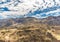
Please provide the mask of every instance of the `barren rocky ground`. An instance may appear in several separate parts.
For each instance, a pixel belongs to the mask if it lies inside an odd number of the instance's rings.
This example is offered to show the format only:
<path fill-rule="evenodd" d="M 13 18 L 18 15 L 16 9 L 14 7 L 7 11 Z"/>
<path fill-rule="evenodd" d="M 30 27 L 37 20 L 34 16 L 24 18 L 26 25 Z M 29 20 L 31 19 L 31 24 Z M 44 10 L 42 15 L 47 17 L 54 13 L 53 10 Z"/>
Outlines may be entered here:
<path fill-rule="evenodd" d="M 7 23 L 5 19 L 4 25 L 0 26 L 0 42 L 60 42 L 60 26 L 58 25 L 53 25 L 55 24 L 49 25 L 48 23 L 49 21 L 45 19 L 44 20 L 40 20 L 35 18 L 27 18 L 29 19 L 23 18 L 25 19 L 14 19 L 14 22 L 12 19 L 7 21 Z M 51 21 L 51 20 L 50 19 L 50 21 Z M 0 20 L 0 22 L 1 22 L 1 21 Z M 46 22 L 46 23 L 45 24 L 45 22 Z M 53 23 L 54 23 L 54 22 L 53 21 Z M 11 24 L 10 25 L 10 23 L 11 23 Z"/>

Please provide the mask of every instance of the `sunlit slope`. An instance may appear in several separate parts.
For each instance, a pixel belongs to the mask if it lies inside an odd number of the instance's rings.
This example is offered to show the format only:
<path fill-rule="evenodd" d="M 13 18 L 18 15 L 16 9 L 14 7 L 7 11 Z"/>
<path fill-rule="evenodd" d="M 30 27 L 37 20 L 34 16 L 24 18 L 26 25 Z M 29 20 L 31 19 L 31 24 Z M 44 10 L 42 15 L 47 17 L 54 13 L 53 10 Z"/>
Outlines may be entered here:
<path fill-rule="evenodd" d="M 59 23 L 60 20 L 59 19 L 60 19 L 60 17 L 49 17 L 44 19 L 37 19 L 37 18 L 33 18 L 33 17 L 27 17 L 27 18 L 16 18 L 16 19 L 7 19 L 3 21 L 3 20 L 0 21 L 1 24 L 0 24 L 0 40 L 1 42 L 59 42 L 60 41 L 60 24 Z M 59 21 L 56 20 L 59 20 Z M 55 20 L 55 21 L 54 21 Z M 11 23 L 11 24 L 10 24 Z M 50 23 L 51 23 L 51 24 Z M 53 24 L 52 24 L 53 23 Z M 2 26 L 1 26 L 2 25 Z"/>

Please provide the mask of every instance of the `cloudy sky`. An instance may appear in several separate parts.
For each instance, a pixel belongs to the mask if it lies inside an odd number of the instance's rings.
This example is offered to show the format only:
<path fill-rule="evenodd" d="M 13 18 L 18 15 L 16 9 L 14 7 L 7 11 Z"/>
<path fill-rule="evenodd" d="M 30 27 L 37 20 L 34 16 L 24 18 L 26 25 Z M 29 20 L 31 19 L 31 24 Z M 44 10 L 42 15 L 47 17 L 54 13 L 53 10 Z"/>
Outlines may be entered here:
<path fill-rule="evenodd" d="M 32 17 L 41 18 L 45 18 L 49 16 L 59 16 L 60 14 L 60 0 L 0 0 L 0 19 L 9 18 L 14 18 L 27 17 Z"/>

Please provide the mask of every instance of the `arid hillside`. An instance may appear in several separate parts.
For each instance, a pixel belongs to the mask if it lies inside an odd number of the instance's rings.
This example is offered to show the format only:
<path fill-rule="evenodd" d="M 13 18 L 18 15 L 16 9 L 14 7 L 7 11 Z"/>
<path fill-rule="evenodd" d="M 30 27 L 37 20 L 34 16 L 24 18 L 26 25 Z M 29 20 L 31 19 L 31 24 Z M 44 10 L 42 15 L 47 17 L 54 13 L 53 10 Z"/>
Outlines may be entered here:
<path fill-rule="evenodd" d="M 9 19 L 4 19 L 0 21 L 0 42 L 60 42 L 60 24 L 57 23 L 60 21 L 59 18 L 60 17 L 48 17 L 44 19 L 39 19 L 31 17 L 26 17 L 28 18 L 23 18 Z M 56 21 L 57 22 L 54 21 L 55 19 Z M 58 19 L 59 21 L 57 21 Z M 51 24 L 49 24 L 50 22 Z M 54 24 L 52 24 L 52 23 L 53 23 Z M 56 25 L 55 26 L 55 24 L 56 24 Z"/>

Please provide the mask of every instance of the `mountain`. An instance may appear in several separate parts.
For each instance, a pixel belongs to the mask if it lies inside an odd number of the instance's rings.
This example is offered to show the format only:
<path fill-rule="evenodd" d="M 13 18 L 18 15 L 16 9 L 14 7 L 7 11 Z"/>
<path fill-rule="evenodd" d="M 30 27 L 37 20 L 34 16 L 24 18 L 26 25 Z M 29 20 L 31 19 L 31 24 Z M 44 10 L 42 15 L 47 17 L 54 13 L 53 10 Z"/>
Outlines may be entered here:
<path fill-rule="evenodd" d="M 16 18 L 4 19 L 0 19 L 0 27 L 13 25 L 16 24 L 20 24 L 18 23 L 22 24 L 31 23 L 38 22 L 38 19 L 33 17 L 29 17 L 25 18 Z"/>
<path fill-rule="evenodd" d="M 43 19 L 34 18 L 34 17 L 26 17 L 26 18 L 10 18 L 10 19 L 2 19 L 0 20 L 0 33 L 1 35 L 0 35 L 0 40 L 1 42 L 6 42 L 9 41 L 9 42 L 60 42 L 60 24 L 59 24 L 60 20 L 59 19 L 60 19 L 60 16 L 57 17 L 53 17 L 51 16 Z M 51 23 L 51 22 L 53 22 Z M 59 20 L 59 21 L 58 21 Z M 52 24 L 53 23 L 53 24 Z M 9 39 L 8 38 L 9 38 Z"/>
<path fill-rule="evenodd" d="M 43 23 L 47 23 L 49 25 L 58 25 L 56 26 L 60 25 L 60 16 L 54 17 L 55 16 L 51 16 L 43 19 L 42 20 Z"/>
<path fill-rule="evenodd" d="M 57 17 L 51 16 L 46 18 L 40 19 L 32 17 L 20 18 L 16 18 L 4 19 L 0 19 L 0 27 L 4 26 L 8 26 L 16 24 L 27 24 L 25 23 L 29 24 L 33 23 L 42 24 L 47 24 L 51 26 L 51 25 L 55 26 L 56 24 L 56 26 L 60 25 L 60 16 Z"/>

